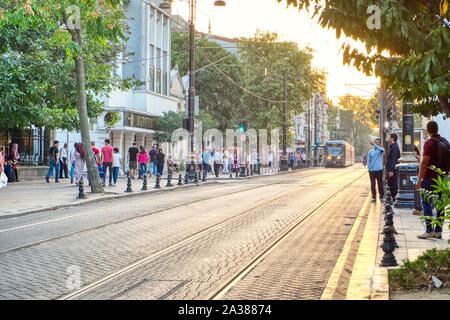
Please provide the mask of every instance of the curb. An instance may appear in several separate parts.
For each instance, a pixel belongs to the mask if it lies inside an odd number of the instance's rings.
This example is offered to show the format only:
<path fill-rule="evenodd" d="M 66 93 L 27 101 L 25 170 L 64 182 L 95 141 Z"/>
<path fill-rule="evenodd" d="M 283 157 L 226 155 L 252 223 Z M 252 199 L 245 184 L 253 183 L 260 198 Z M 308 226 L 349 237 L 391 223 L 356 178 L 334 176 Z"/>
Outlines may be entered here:
<path fill-rule="evenodd" d="M 246 180 L 273 176 L 283 174 L 293 173 L 301 171 L 308 171 L 314 168 L 307 168 L 305 169 L 299 169 L 294 171 L 278 172 L 272 174 L 264 175 L 265 174 L 250 176 L 243 177 L 223 178 L 216 178 L 208 180 L 205 182 L 198 181 L 200 182 L 198 184 L 190 183 L 187 185 L 179 186 L 175 185 L 174 187 L 148 190 L 149 191 L 141 191 L 130 193 L 113 194 L 108 196 L 107 193 L 104 193 L 106 196 L 98 198 L 86 200 L 81 202 L 68 204 L 64 204 L 33 210 L 29 210 L 16 213 L 12 214 L 4 215 L 0 216 L 0 221 L 8 219 L 34 214 L 50 211 L 53 211 L 66 208 L 79 207 L 84 205 L 118 199 L 125 198 L 130 198 L 142 195 L 158 193 L 168 191 L 172 191 L 184 188 L 194 187 L 203 185 L 208 184 L 216 184 L 220 181 L 231 181 Z M 163 181 L 168 179 L 162 179 Z"/>

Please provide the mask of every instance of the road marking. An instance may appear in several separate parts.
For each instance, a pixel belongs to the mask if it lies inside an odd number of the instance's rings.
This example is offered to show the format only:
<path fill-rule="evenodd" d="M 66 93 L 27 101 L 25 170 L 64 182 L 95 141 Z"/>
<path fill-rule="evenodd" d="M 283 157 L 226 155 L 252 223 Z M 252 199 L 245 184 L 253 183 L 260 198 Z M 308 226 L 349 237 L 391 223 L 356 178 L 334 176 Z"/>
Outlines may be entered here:
<path fill-rule="evenodd" d="M 371 201 L 371 195 L 369 194 L 366 199 L 359 213 L 354 222 L 351 230 L 344 245 L 343 249 L 338 259 L 325 288 L 321 296 L 320 300 L 331 300 L 335 299 L 339 297 L 343 299 L 345 298 L 346 291 L 342 284 L 344 273 L 347 272 L 351 273 L 351 270 L 346 269 L 348 262 L 349 257 L 353 247 L 355 239 L 358 233 L 358 230 L 364 217 L 367 213 L 367 209 Z"/>

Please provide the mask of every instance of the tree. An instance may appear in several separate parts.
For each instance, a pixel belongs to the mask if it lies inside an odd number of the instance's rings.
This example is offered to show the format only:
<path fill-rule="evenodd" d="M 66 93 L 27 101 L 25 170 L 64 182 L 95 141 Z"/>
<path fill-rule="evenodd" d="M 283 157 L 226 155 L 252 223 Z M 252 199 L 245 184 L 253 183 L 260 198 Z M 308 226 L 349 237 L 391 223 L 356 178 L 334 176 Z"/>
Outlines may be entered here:
<path fill-rule="evenodd" d="M 314 15 L 319 15 L 319 22 L 322 27 L 335 29 L 337 38 L 344 34 L 354 40 L 361 41 L 365 44 L 365 50 L 361 51 L 348 43 L 343 46 L 344 52 L 344 63 L 352 65 L 369 75 L 377 75 L 401 98 L 407 101 L 417 101 L 418 105 L 416 111 L 426 115 L 435 114 L 440 111 L 450 116 L 450 79 L 449 75 L 450 65 L 449 53 L 450 47 L 450 36 L 449 23 L 444 18 L 439 16 L 439 1 L 420 0 L 413 1 L 365 0 L 352 1 L 330 0 L 325 2 L 318 0 L 276 0 L 291 5 L 298 6 L 300 10 L 310 8 L 315 3 Z M 380 19 L 380 29 L 371 24 L 371 19 Z M 446 13 L 447 19 L 450 14 Z"/>
<path fill-rule="evenodd" d="M 200 109 L 219 122 L 217 128 L 223 131 L 232 127 L 236 121 L 235 116 L 242 105 L 241 100 L 242 93 L 237 86 L 225 78 L 221 72 L 226 74 L 235 81 L 240 82 L 242 77 L 242 69 L 239 61 L 235 55 L 227 51 L 216 43 L 203 38 L 197 38 L 196 41 L 197 52 L 196 57 L 196 92 L 200 99 Z M 189 33 L 172 33 L 172 66 L 179 65 L 180 75 L 187 75 L 189 68 L 189 37 Z"/>
<path fill-rule="evenodd" d="M 183 113 L 179 113 L 171 111 L 169 112 L 164 112 L 162 117 L 158 117 L 155 128 L 156 132 L 154 138 L 159 142 L 172 142 L 171 139 L 172 134 L 176 129 L 182 128 L 183 120 L 186 115 Z M 217 120 L 213 118 L 210 114 L 205 111 L 201 111 L 199 115 L 198 120 L 202 122 L 202 133 L 209 129 L 218 128 L 219 124 Z"/>
<path fill-rule="evenodd" d="M 344 140 L 354 145 L 355 147 L 356 154 L 361 155 L 365 153 L 370 149 L 369 143 L 369 137 L 373 132 L 373 128 L 377 126 L 376 115 L 376 111 L 379 107 L 376 95 L 369 99 L 364 98 L 348 94 L 341 97 L 339 101 L 339 107 L 330 105 L 327 111 L 329 121 L 328 128 L 330 132 L 330 138 Z"/>
<path fill-rule="evenodd" d="M 377 104 L 373 100 L 347 94 L 339 98 L 339 104 L 344 111 L 344 123 L 341 123 L 341 127 L 350 129 L 349 135 L 351 139 L 347 140 L 353 142 L 357 154 L 361 155 L 365 153 L 370 149 L 369 143 L 369 135 L 372 133 L 373 127 L 377 126 L 376 117 Z"/>
<path fill-rule="evenodd" d="M 103 192 L 90 145 L 89 128 L 89 118 L 96 118 L 104 110 L 99 96 L 115 89 L 127 89 L 133 83 L 129 80 L 123 81 L 112 74 L 113 62 L 122 49 L 126 30 L 125 17 L 121 1 L 105 0 L 100 2 L 88 0 L 69 1 L 5 0 L 0 5 L 0 75 L 4 76 L 0 82 L 0 92 L 1 112 L 7 117 L 2 117 L 1 126 L 12 124 L 16 126 L 33 125 L 44 126 L 50 128 L 81 129 L 82 141 L 86 148 L 88 173 L 92 184 L 92 192 Z"/>
<path fill-rule="evenodd" d="M 317 92 L 325 92 L 325 74 L 312 68 L 311 63 L 313 57 L 311 49 L 300 50 L 294 42 L 281 42 L 276 33 L 258 31 L 254 37 L 241 39 L 239 43 L 240 58 L 245 67 L 243 86 L 245 88 L 243 101 L 245 106 L 244 113 L 240 116 L 246 119 L 253 128 L 272 128 L 281 127 L 282 102 L 284 101 L 284 72 L 287 79 L 287 119 L 291 119 L 303 111 L 303 105 Z"/>

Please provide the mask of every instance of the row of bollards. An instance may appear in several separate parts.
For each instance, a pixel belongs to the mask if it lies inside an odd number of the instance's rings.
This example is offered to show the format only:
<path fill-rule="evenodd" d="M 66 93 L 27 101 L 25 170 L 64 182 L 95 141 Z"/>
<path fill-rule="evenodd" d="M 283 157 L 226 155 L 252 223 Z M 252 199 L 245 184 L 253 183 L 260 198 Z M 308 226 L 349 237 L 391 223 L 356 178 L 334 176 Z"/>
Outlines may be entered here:
<path fill-rule="evenodd" d="M 393 202 L 392 196 L 390 192 L 389 187 L 386 186 L 385 199 L 385 206 L 383 211 L 385 224 L 382 234 L 383 234 L 383 242 L 381 246 L 383 250 L 384 254 L 382 258 L 380 266 L 383 267 L 391 267 L 398 266 L 394 253 L 395 249 L 399 247 L 394 234 L 398 234 L 394 226 L 394 211 L 392 206 Z"/>

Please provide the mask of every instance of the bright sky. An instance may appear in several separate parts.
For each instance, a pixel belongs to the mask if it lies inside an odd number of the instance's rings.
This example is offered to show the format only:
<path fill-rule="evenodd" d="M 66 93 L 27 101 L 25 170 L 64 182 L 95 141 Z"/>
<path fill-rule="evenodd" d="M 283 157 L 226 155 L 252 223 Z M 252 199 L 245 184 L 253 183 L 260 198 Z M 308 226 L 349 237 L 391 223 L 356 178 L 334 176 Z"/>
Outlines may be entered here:
<path fill-rule="evenodd" d="M 337 41 L 333 30 L 324 30 L 316 22 L 310 19 L 310 13 L 300 12 L 294 7 L 286 8 L 285 2 L 279 3 L 275 0 L 226 0 L 226 7 L 214 7 L 214 0 L 197 0 L 197 16 L 196 29 L 202 32 L 208 32 L 208 22 L 211 20 L 213 34 L 228 37 L 249 37 L 254 35 L 257 29 L 276 32 L 280 35 L 281 40 L 294 41 L 302 48 L 308 46 L 315 50 L 313 63 L 315 67 L 325 70 L 328 74 L 328 96 L 337 104 L 338 97 L 347 93 L 368 97 L 375 91 L 378 81 L 375 77 L 368 77 L 349 66 L 343 66 L 340 50 L 343 39 Z M 188 0 L 174 0 L 172 13 L 181 15 L 188 21 L 189 11 Z"/>

